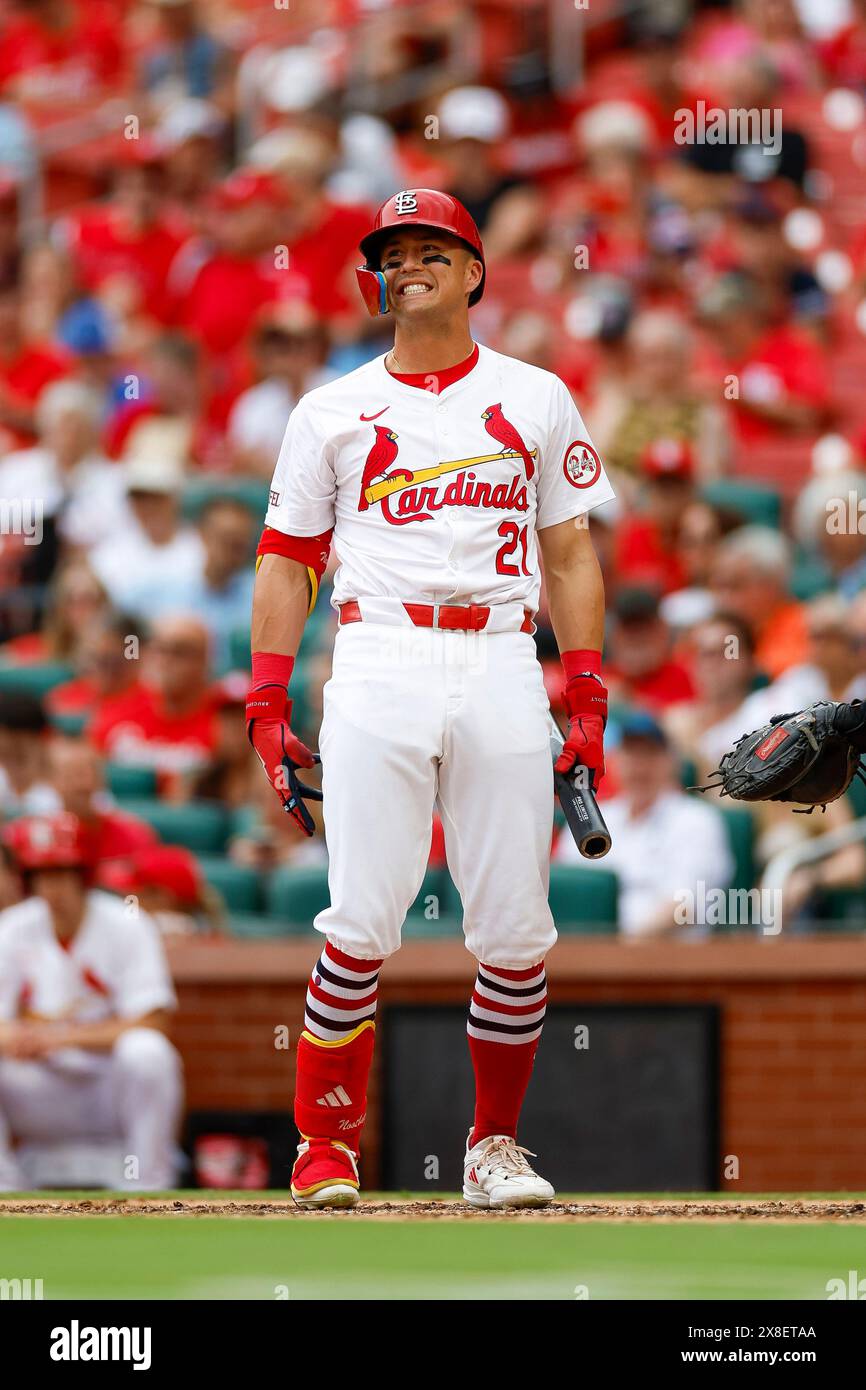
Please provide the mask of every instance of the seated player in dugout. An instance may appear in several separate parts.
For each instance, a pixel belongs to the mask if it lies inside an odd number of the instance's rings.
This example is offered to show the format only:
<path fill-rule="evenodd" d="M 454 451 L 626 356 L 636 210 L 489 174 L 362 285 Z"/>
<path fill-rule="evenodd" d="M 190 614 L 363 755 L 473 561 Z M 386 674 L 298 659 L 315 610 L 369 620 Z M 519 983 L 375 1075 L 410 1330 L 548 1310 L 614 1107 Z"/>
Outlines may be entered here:
<path fill-rule="evenodd" d="M 325 940 L 307 991 L 305 1025 L 298 1047 L 295 1116 L 302 1140 L 292 1174 L 292 1195 L 301 1206 L 353 1205 L 359 1198 L 358 1154 L 374 1040 L 378 972 L 399 946 L 404 917 L 422 885 L 436 806 L 444 825 L 448 866 L 462 899 L 466 945 L 479 964 L 467 1022 L 477 1097 L 464 1160 L 464 1198 L 477 1207 L 542 1205 L 556 1195 L 517 1140 L 518 1119 L 542 1028 L 546 998 L 545 956 L 557 937 L 546 897 L 554 804 L 547 701 L 533 636 L 543 565 L 551 617 L 567 679 L 568 736 L 557 767 L 566 772 L 579 763 L 601 778 L 607 698 L 600 674 L 605 592 L 585 517 L 613 491 L 568 390 L 557 376 L 474 343 L 468 313 L 484 292 L 484 252 L 476 225 L 456 198 L 421 188 L 400 192 L 383 204 L 362 244 L 358 281 L 371 313 L 394 316 L 394 348 L 351 373 L 305 394 L 291 416 L 273 477 L 253 604 L 252 687 L 247 706 L 249 736 L 285 808 L 312 834 L 306 799 L 323 797 L 331 905 L 314 919 Z M 321 726 L 322 792 L 310 792 L 297 777 L 315 758 L 291 731 L 293 659 L 333 540 L 339 559 L 332 602 L 340 618 Z"/>

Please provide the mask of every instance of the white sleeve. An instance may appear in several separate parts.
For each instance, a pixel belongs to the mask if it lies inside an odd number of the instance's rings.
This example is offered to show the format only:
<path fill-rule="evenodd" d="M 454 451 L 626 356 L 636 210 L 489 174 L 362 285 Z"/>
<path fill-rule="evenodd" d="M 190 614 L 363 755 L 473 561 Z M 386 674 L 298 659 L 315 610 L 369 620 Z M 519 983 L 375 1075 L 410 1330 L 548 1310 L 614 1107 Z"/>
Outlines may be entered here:
<path fill-rule="evenodd" d="M 12 947 L 9 933 L 0 924 L 0 1022 L 10 1022 L 18 1016 L 18 1005 L 22 982 L 17 956 Z"/>
<path fill-rule="evenodd" d="M 304 398 L 297 405 L 290 417 L 271 484 L 269 505 L 265 524 L 289 535 L 317 536 L 333 527 L 335 518 L 336 479 L 332 450 L 323 433 L 318 411 Z"/>
<path fill-rule="evenodd" d="M 177 1003 L 162 939 L 157 925 L 149 915 L 141 913 L 135 918 L 128 921 L 129 934 L 124 944 L 124 962 L 115 1002 L 117 1014 L 123 1018 L 136 1018 L 158 1009 L 174 1009 Z"/>
<path fill-rule="evenodd" d="M 580 415 L 565 384 L 557 378 L 550 406 L 550 427 L 542 453 L 538 483 L 536 528 L 540 530 L 578 516 L 613 498 L 614 492 Z"/>

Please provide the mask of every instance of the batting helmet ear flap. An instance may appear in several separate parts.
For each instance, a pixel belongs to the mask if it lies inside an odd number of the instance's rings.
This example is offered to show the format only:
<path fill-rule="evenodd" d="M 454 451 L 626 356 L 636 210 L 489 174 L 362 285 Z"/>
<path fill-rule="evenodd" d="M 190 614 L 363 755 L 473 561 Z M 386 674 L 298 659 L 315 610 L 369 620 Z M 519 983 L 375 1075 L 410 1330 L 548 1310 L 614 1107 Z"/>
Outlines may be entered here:
<path fill-rule="evenodd" d="M 356 275 L 359 287 L 370 315 L 376 317 L 388 313 L 386 283 L 384 274 L 379 270 L 372 269 L 368 267 L 356 267 Z"/>

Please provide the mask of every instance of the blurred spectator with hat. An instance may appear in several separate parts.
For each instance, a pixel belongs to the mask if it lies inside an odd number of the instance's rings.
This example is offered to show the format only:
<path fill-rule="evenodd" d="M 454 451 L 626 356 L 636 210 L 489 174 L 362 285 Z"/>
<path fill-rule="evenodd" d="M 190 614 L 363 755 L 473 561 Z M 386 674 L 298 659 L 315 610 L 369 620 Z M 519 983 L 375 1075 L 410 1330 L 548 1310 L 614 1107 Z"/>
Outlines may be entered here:
<path fill-rule="evenodd" d="M 205 376 L 199 347 L 192 339 L 176 331 L 167 331 L 153 341 L 138 373 L 128 379 L 134 392 L 116 411 L 106 428 L 105 447 L 110 457 L 125 459 L 148 452 L 147 438 L 152 434 L 152 421 L 160 421 L 172 426 L 174 437 L 170 452 L 185 466 L 188 460 L 206 468 L 218 452 L 214 408 L 218 409 L 205 388 Z M 157 436 L 165 448 L 170 437 L 167 431 Z"/>
<path fill-rule="evenodd" d="M 444 167 L 443 187 L 462 202 L 483 235 L 486 259 L 490 262 L 517 254 L 533 244 L 542 226 L 543 204 L 538 192 L 532 185 L 505 171 L 502 161 L 502 149 L 509 133 L 510 117 L 508 103 L 496 89 L 479 86 L 465 86 L 450 89 L 439 101 L 436 113 L 440 146 Z"/>
<path fill-rule="evenodd" d="M 7 829 L 6 838 L 24 882 L 27 896 L 0 916 L 0 1190 L 20 1190 L 29 1186 L 23 1162 L 27 1143 L 116 1139 L 118 1185 L 147 1190 L 171 1187 L 177 1179 L 177 1134 L 183 1102 L 182 1062 L 166 1034 L 176 1000 L 159 931 L 149 916 L 92 887 L 94 866 L 83 825 L 65 811 L 55 816 L 20 820 Z M 136 1156 L 135 1170 L 128 1168 L 128 1155 Z"/>
<path fill-rule="evenodd" d="M 202 205 L 219 173 L 221 152 L 227 124 L 223 114 L 212 102 L 193 97 L 172 102 L 161 115 L 153 133 L 155 145 L 162 155 L 167 206 L 181 218 L 200 214 Z"/>
<path fill-rule="evenodd" d="M 118 339 L 117 325 L 113 317 L 97 298 L 82 297 L 74 300 L 63 311 L 57 319 L 57 341 L 74 357 L 74 379 L 98 395 L 101 424 L 107 420 L 116 383 L 117 369 L 115 355 Z"/>
<path fill-rule="evenodd" d="M 691 446 L 683 440 L 662 438 L 654 441 L 645 448 L 640 458 L 640 470 L 643 480 L 639 510 L 625 516 L 617 530 L 615 564 L 621 582 L 632 585 L 642 582 L 655 585 L 664 593 L 683 588 L 688 582 L 689 576 L 679 554 L 679 539 L 684 516 L 694 497 L 694 459 Z"/>
<path fill-rule="evenodd" d="M 122 532 L 131 522 L 121 470 L 107 459 L 100 448 L 101 404 L 98 394 L 81 382 L 66 378 L 44 388 L 34 413 L 38 443 L 32 447 L 8 453 L 0 462 L 0 495 L 7 499 L 38 501 L 43 519 L 52 519 L 63 540 L 73 549 L 90 550 L 104 535 Z"/>
<path fill-rule="evenodd" d="M 677 314 L 654 308 L 636 316 L 628 330 L 625 377 L 609 379 L 588 413 L 588 424 L 597 446 L 609 467 L 625 483 L 637 476 L 644 451 L 656 440 L 675 438 L 691 445 L 696 478 L 702 481 L 725 472 L 729 461 L 729 447 L 723 411 L 692 384 L 693 339 L 687 324 Z"/>
<path fill-rule="evenodd" d="M 166 616 L 155 622 L 143 655 L 143 684 L 96 717 L 87 732 L 95 747 L 112 761 L 154 768 L 160 777 L 161 791 L 183 796 L 185 788 L 183 779 L 211 764 L 216 748 L 215 698 L 210 683 L 209 633 L 203 623 L 194 617 Z"/>
<path fill-rule="evenodd" d="M 202 568 L 202 542 L 197 530 L 181 520 L 180 495 L 184 477 L 182 461 L 178 456 L 176 431 L 166 422 L 150 421 L 148 429 L 150 448 L 123 464 L 122 475 L 133 524 L 109 535 L 90 551 L 91 566 L 116 606 L 146 615 L 179 586 L 192 581 Z M 143 450 L 143 429 L 139 436 Z"/>
<path fill-rule="evenodd" d="M 139 66 L 139 83 L 156 107 L 166 107 L 184 97 L 208 99 L 230 111 L 232 105 L 231 80 L 234 68 L 231 52 L 213 33 L 196 0 L 146 0 L 146 7 L 150 7 L 154 30 L 153 38 L 147 45 Z"/>
<path fill-rule="evenodd" d="M 194 613 L 208 629 L 214 666 L 223 670 L 230 661 L 230 639 L 232 634 L 248 626 L 255 575 L 254 555 L 258 532 L 257 519 L 245 503 L 227 496 L 216 496 L 207 503 L 198 518 L 197 527 L 201 543 L 198 566 L 169 587 L 151 591 L 147 598 L 145 610 L 150 618 L 165 614 Z"/>
<path fill-rule="evenodd" d="M 278 241 L 288 252 L 288 268 L 278 272 L 274 298 L 306 297 L 321 317 L 329 321 L 334 340 L 355 339 L 366 325 L 360 315 L 354 269 L 358 261 L 358 244 L 370 229 L 372 209 L 365 204 L 337 202 L 327 187 L 340 158 L 336 136 L 305 126 L 293 126 L 287 129 L 278 129 L 263 137 L 250 152 L 250 164 L 268 174 L 279 188 L 282 201 Z"/>
<path fill-rule="evenodd" d="M 805 136 L 791 119 L 778 120 L 774 113 L 781 109 L 782 97 L 779 71 L 766 54 L 753 47 L 749 50 L 724 55 L 705 75 L 713 87 L 713 97 L 725 111 L 767 112 L 780 127 L 765 140 L 766 130 L 749 127 L 749 139 L 742 139 L 740 130 L 728 130 L 727 138 L 712 141 L 697 139 L 679 148 L 683 169 L 688 171 L 688 196 L 692 205 L 707 208 L 722 208 L 734 198 L 743 184 L 773 185 L 788 207 L 794 206 L 802 195 L 810 163 L 810 150 Z"/>
<path fill-rule="evenodd" d="M 851 599 L 866 587 L 866 474 L 858 468 L 846 467 L 815 476 L 806 483 L 796 500 L 792 520 L 794 536 L 808 557 L 825 567 L 828 584 L 832 583 L 844 598 Z"/>
<path fill-rule="evenodd" d="M 279 276 L 276 253 L 277 244 L 284 236 L 285 196 L 274 177 L 250 167 L 236 170 L 213 189 L 206 212 L 204 235 L 192 237 L 178 252 L 169 276 L 174 322 L 202 346 L 220 383 L 225 379 L 227 367 L 218 360 L 228 354 L 228 367 L 235 365 L 233 356 L 245 341 L 262 306 L 277 296 Z"/>
<path fill-rule="evenodd" d="M 190 792 L 196 798 L 214 800 L 233 808 L 245 807 L 257 799 L 261 777 L 260 763 L 249 741 L 244 713 L 249 684 L 249 675 L 247 671 L 231 670 L 212 686 L 216 725 L 215 752 L 212 764 L 193 778 Z"/>
<path fill-rule="evenodd" d="M 122 18 L 116 7 L 103 0 L 25 0 L 15 6 L 15 13 L 4 18 L 4 29 L 0 55 L 0 91 L 17 100 L 43 104 L 79 102 L 98 95 L 118 79 L 124 69 L 120 27 Z"/>
<path fill-rule="evenodd" d="M 20 613 L 13 609 L 9 616 L 13 632 L 17 631 L 21 635 L 9 635 L 3 646 L 3 659 L 16 666 L 47 662 L 74 663 L 82 635 L 91 621 L 108 613 L 110 607 L 107 593 L 84 556 L 71 556 L 52 569 L 47 589 L 29 603 L 37 604 L 42 626 L 31 622 L 30 628 L 20 626 L 29 613 L 26 601 Z M 33 548 L 40 552 L 48 548 L 44 539 L 41 546 Z"/>
<path fill-rule="evenodd" d="M 35 406 L 44 388 L 53 381 L 69 374 L 72 366 L 70 356 L 48 343 L 30 340 L 25 332 L 21 289 L 16 281 L 0 283 L 0 451 L 32 444 L 35 436 Z"/>
<path fill-rule="evenodd" d="M 625 714 L 619 721 L 619 740 L 614 749 L 619 791 L 604 804 L 604 814 L 612 839 L 612 848 L 604 860 L 582 860 L 573 837 L 566 832 L 559 837 L 553 854 L 556 859 L 616 873 L 619 880 L 618 927 L 626 939 L 648 939 L 698 925 L 688 915 L 686 894 L 694 901 L 702 891 L 728 887 L 734 874 L 734 864 L 721 815 L 714 805 L 685 794 L 678 785 L 676 760 L 661 725 L 648 713 L 637 711 Z M 687 915 L 677 915 L 684 905 Z"/>
<path fill-rule="evenodd" d="M 720 610 L 696 624 L 688 636 L 686 647 L 695 691 L 693 699 L 679 703 L 665 712 L 662 721 L 664 728 L 680 754 L 694 765 L 696 781 L 703 781 L 718 764 L 720 756 L 746 731 L 741 711 L 754 688 L 756 673 L 751 625 L 736 614 Z"/>
<path fill-rule="evenodd" d="M 105 864 L 99 876 L 101 886 L 128 899 L 136 901 L 138 906 L 156 925 L 166 945 L 192 935 L 215 935 L 223 931 L 223 913 L 220 899 L 205 881 L 197 860 L 189 850 L 179 846 L 152 844 L 138 849 L 125 863 Z"/>
<path fill-rule="evenodd" d="M 317 832 L 310 838 L 302 831 L 292 816 L 286 815 L 276 797 L 261 795 L 261 777 L 254 780 L 252 796 L 247 803 L 247 824 L 229 842 L 229 856 L 234 862 L 254 868 L 264 873 L 276 868 L 290 865 L 294 867 L 325 866 L 328 858 L 320 802 L 308 803 Z M 318 786 L 320 774 L 314 770 L 306 774 L 310 786 Z"/>
<path fill-rule="evenodd" d="M 690 675 L 685 665 L 671 654 L 672 635 L 659 610 L 659 595 L 656 590 L 644 587 L 624 587 L 615 594 L 609 644 L 606 648 L 605 671 L 611 701 L 633 703 L 660 713 L 675 703 L 692 699 L 694 690 Z"/>
<path fill-rule="evenodd" d="M 775 322 L 767 289 L 755 276 L 739 271 L 724 273 L 707 287 L 698 300 L 698 312 L 713 338 L 705 370 L 719 388 L 730 382 L 735 388 L 729 399 L 736 438 L 741 447 L 760 441 L 817 431 L 828 416 L 829 390 L 827 366 L 823 352 L 810 334 L 784 320 Z"/>
<path fill-rule="evenodd" d="M 109 611 L 84 620 L 72 658 L 75 674 L 52 689 L 45 698 L 46 708 L 52 717 L 68 715 L 92 719 L 105 714 L 115 702 L 123 699 L 137 687 L 140 676 L 138 622 L 132 615 Z"/>
<path fill-rule="evenodd" d="M 110 302 L 119 296 L 129 312 L 143 313 L 161 323 L 168 322 L 171 307 L 167 292 L 168 272 L 187 234 L 186 223 L 166 209 L 163 151 L 149 133 L 118 140 L 116 170 L 110 197 L 102 204 L 88 205 L 63 221 L 57 231 L 72 259 L 80 286 L 91 293 L 100 293 Z"/>
<path fill-rule="evenodd" d="M 807 654 L 807 630 L 803 605 L 791 597 L 790 588 L 792 559 L 790 543 L 785 536 L 769 527 L 748 525 L 731 532 L 719 546 L 711 582 L 712 590 L 721 609 L 732 613 L 751 625 L 754 637 L 756 665 L 773 680 L 790 667 L 804 662 Z"/>
<path fill-rule="evenodd" d="M 56 735 L 50 741 L 48 752 L 48 767 L 52 783 L 60 798 L 63 810 L 76 816 L 83 827 L 92 864 L 97 867 L 111 861 L 128 861 L 139 850 L 155 845 L 157 840 L 156 834 L 148 823 L 114 806 L 106 788 L 104 767 L 100 756 L 92 746 L 82 740 Z"/>
<path fill-rule="evenodd" d="M 300 298 L 268 304 L 261 312 L 252 337 L 252 354 L 257 382 L 237 396 L 228 418 L 227 437 L 235 471 L 271 480 L 290 414 L 303 394 L 333 378 L 334 373 L 325 365 L 328 353 L 328 332 L 325 322 L 310 303 Z"/>

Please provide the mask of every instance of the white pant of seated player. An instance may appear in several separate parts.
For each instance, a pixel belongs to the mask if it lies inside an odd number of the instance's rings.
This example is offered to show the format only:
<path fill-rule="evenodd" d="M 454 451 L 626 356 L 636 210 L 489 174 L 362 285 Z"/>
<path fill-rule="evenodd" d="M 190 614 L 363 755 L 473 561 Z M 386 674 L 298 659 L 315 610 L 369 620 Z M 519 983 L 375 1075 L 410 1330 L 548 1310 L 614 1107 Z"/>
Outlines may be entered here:
<path fill-rule="evenodd" d="M 332 676 L 325 687 L 320 740 L 331 906 L 316 917 L 315 926 L 341 949 L 357 958 L 384 958 L 397 950 L 406 913 L 421 887 L 429 855 L 432 815 L 437 800 L 444 827 L 448 865 L 463 902 L 466 946 L 478 960 L 516 970 L 540 963 L 557 938 L 547 899 L 553 816 L 553 783 L 546 693 L 532 635 L 518 632 L 468 633 L 360 622 L 341 627 L 336 638 Z"/>
<path fill-rule="evenodd" d="M 178 1053 L 163 1033 L 151 1028 L 132 1028 L 121 1034 L 110 1054 L 88 1053 L 81 1071 L 64 1069 L 63 1055 L 59 1053 L 57 1062 L 0 1058 L 0 1190 L 21 1190 L 22 1176 L 14 1154 L 13 1140 L 33 1142 L 83 1138 L 96 1139 L 116 1137 L 123 1142 L 124 1155 L 137 1159 L 138 1178 L 130 1177 L 123 1186 L 144 1190 L 160 1190 L 172 1187 L 176 1180 L 176 1135 L 183 1103 L 182 1064 Z"/>

